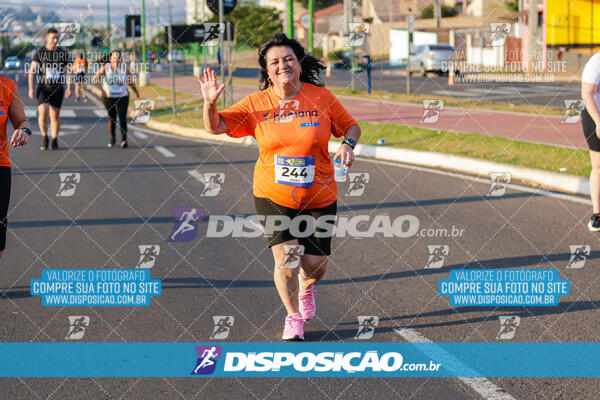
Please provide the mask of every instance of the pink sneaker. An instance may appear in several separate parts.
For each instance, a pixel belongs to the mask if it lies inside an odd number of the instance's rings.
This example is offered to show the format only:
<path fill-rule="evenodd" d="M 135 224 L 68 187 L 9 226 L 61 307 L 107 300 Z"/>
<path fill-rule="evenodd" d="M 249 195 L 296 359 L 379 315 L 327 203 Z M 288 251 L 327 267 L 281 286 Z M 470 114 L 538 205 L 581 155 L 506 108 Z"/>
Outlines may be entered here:
<path fill-rule="evenodd" d="M 304 320 L 300 313 L 294 313 L 286 316 L 285 320 L 285 324 L 284 331 L 282 337 L 283 340 L 293 341 L 297 341 L 304 340 L 304 332 L 303 328 Z"/>
<path fill-rule="evenodd" d="M 314 299 L 314 295 L 315 289 L 314 288 L 314 284 L 305 290 L 300 288 L 298 293 L 299 299 L 299 309 L 305 321 L 309 321 L 314 315 L 316 310 L 316 304 Z"/>

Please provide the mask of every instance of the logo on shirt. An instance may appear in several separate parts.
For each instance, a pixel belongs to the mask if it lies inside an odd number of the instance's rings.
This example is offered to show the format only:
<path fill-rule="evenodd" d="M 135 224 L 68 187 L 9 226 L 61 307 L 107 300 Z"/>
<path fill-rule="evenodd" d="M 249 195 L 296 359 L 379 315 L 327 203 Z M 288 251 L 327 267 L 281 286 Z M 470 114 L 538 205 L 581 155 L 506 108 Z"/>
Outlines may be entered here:
<path fill-rule="evenodd" d="M 318 117 L 319 115 L 317 110 L 303 110 L 305 111 L 292 110 L 290 105 L 284 106 L 283 113 L 281 110 L 281 104 L 279 113 L 275 112 L 266 112 L 262 114 L 265 123 L 271 119 L 274 123 L 288 123 L 292 122 L 295 118 Z M 317 122 L 311 123 L 313 127 L 314 126 L 318 126 L 320 124 Z M 306 126 L 308 125 L 303 123 L 301 126 Z M 296 100 L 288 100 L 291 101 L 298 101 Z"/>
<path fill-rule="evenodd" d="M 275 119 L 274 123 L 289 123 L 293 121 L 296 115 L 299 110 L 300 105 L 298 100 L 279 100 L 279 119 Z"/>

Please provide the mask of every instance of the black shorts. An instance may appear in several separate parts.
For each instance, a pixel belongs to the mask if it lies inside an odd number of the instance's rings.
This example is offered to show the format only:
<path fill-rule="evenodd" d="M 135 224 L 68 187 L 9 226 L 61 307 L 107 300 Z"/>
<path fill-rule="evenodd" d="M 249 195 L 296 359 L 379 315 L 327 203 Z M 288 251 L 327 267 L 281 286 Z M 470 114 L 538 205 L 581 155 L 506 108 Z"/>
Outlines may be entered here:
<path fill-rule="evenodd" d="M 52 107 L 60 108 L 62 104 L 64 96 L 64 86 L 47 86 L 41 85 L 37 87 L 37 91 L 36 96 L 38 105 L 49 103 Z"/>
<path fill-rule="evenodd" d="M 261 223 L 265 226 L 264 217 L 271 216 L 287 216 L 291 220 L 301 215 L 310 216 L 316 221 L 319 217 L 323 217 L 331 227 L 331 229 L 323 229 L 318 225 L 308 236 L 302 235 L 294 236 L 289 229 L 277 230 L 270 232 L 265 231 L 265 235 L 269 247 L 291 240 L 297 239 L 300 245 L 304 245 L 304 254 L 318 255 L 323 256 L 331 254 L 331 242 L 335 217 L 337 210 L 337 201 L 323 208 L 307 209 L 294 209 L 282 206 L 266 198 L 259 198 L 255 196 L 255 206 L 258 215 L 262 217 Z M 299 233 L 307 232 L 308 226 L 306 221 L 300 221 L 297 226 Z"/>
<path fill-rule="evenodd" d="M 593 151 L 600 152 L 600 140 L 596 133 L 596 126 L 593 120 L 585 108 L 584 108 L 581 114 L 581 119 L 584 135 L 588 145 L 589 149 Z"/>
<path fill-rule="evenodd" d="M 7 219 L 7 215 L 10 197 L 11 185 L 11 167 L 0 167 L 0 251 L 4 251 L 6 243 Z"/>
<path fill-rule="evenodd" d="M 75 76 L 75 83 L 84 83 L 85 81 L 85 72 L 81 73 L 77 73 Z"/>

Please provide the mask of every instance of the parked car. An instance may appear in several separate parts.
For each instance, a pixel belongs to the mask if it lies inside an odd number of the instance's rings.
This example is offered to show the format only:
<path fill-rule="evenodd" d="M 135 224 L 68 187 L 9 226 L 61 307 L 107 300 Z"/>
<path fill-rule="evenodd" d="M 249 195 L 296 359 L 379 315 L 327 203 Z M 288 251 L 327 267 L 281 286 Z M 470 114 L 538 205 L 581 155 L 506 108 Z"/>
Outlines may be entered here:
<path fill-rule="evenodd" d="M 15 69 L 20 69 L 23 64 L 21 60 L 19 58 L 15 56 L 10 56 L 12 57 L 7 57 L 4 63 L 4 69 L 8 70 Z"/>
<path fill-rule="evenodd" d="M 456 57 L 456 52 L 455 48 L 447 44 L 430 44 L 428 45 L 424 45 L 416 46 L 414 54 L 411 54 L 410 67 L 410 73 L 417 72 L 424 76 L 431 72 L 437 73 L 439 75 L 449 72 L 449 63 Z"/>

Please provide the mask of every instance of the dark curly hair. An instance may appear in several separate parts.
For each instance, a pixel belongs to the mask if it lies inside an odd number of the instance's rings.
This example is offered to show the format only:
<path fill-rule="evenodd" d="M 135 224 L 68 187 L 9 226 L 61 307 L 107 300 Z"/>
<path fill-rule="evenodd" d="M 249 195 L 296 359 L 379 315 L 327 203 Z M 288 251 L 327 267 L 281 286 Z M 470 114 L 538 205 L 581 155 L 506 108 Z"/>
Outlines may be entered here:
<path fill-rule="evenodd" d="M 266 55 L 270 48 L 276 46 L 285 46 L 291 48 L 295 54 L 301 65 L 300 81 L 321 87 L 325 86 L 324 82 L 320 76 L 320 72 L 327 68 L 322 61 L 306 52 L 302 46 L 298 41 L 288 38 L 284 33 L 277 33 L 267 42 L 258 49 L 259 63 L 261 69 L 260 73 L 259 88 L 263 90 L 267 89 L 270 85 L 267 72 Z"/>

